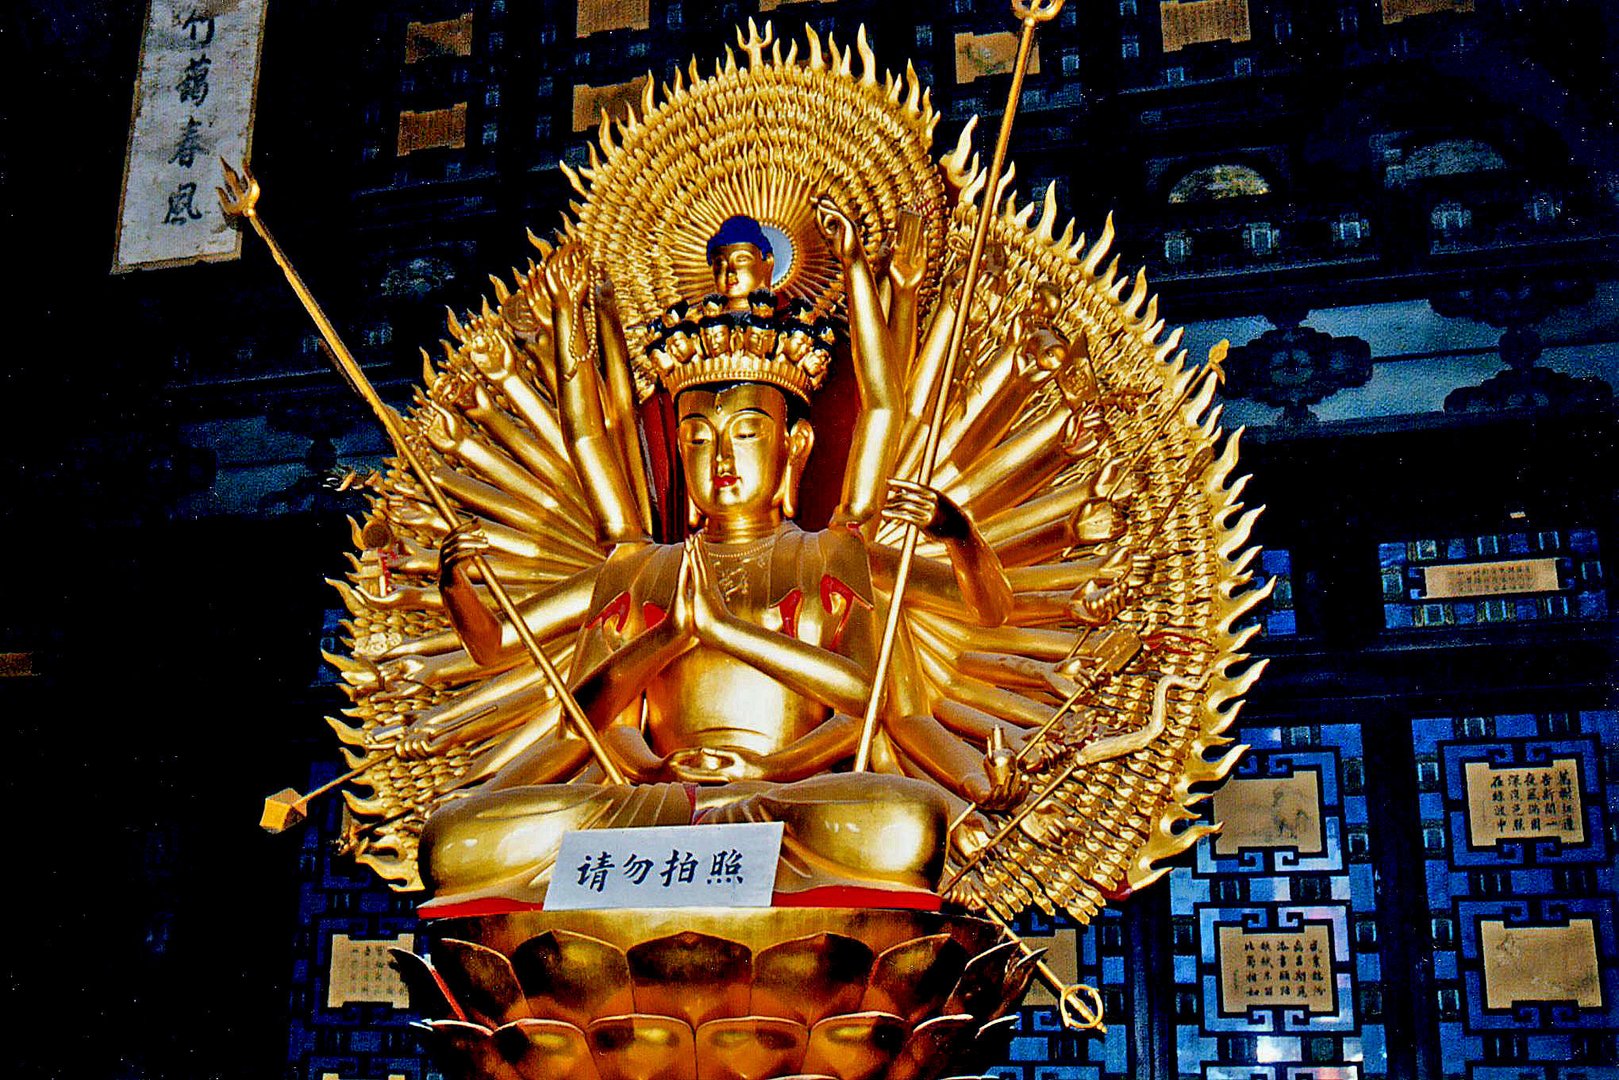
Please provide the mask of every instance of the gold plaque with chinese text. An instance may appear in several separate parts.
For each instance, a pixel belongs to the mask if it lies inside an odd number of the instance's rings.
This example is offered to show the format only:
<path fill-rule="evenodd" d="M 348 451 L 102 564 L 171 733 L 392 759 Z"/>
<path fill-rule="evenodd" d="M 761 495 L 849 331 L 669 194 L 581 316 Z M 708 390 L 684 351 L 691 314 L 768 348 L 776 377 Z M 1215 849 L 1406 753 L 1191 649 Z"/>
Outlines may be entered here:
<path fill-rule="evenodd" d="M 1334 976 L 1331 965 L 1332 951 L 1331 926 L 1324 923 L 1311 923 L 1297 930 L 1249 932 L 1237 926 L 1220 926 L 1218 932 L 1218 958 L 1221 982 L 1221 1008 L 1224 1013 L 1239 1013 L 1252 1008 L 1303 1007 L 1313 1014 L 1332 1014 L 1337 1012 Z"/>
<path fill-rule="evenodd" d="M 1603 1004 L 1594 920 L 1572 918 L 1566 926 L 1509 927 L 1502 921 L 1481 921 L 1479 925 L 1486 1005 L 1489 1009 L 1507 1009 L 1520 1002 L 1572 1001 L 1581 1008 L 1601 1008 Z"/>
<path fill-rule="evenodd" d="M 1163 3 L 1160 9 L 1163 49 L 1166 53 L 1177 51 L 1188 45 L 1218 41 L 1245 42 L 1251 40 L 1251 31 L 1248 0 L 1181 0 Z"/>
<path fill-rule="evenodd" d="M 1560 588 L 1555 557 L 1432 566 L 1424 567 L 1424 599 L 1449 599 L 1534 593 L 1557 592 Z"/>
<path fill-rule="evenodd" d="M 598 32 L 624 29 L 645 30 L 650 26 L 650 9 L 649 0 L 584 0 L 577 5 L 576 36 L 582 38 Z"/>
<path fill-rule="evenodd" d="M 390 949 L 414 950 L 414 934 L 402 934 L 392 939 L 356 940 L 344 934 L 334 934 L 330 942 L 331 954 L 326 1004 L 328 1008 L 339 1008 L 351 1002 L 385 1002 L 402 1009 L 409 1005 L 409 995 L 405 984 L 391 964 Z"/>
<path fill-rule="evenodd" d="M 985 34 L 961 33 L 955 34 L 955 71 L 957 84 L 971 83 L 978 78 L 1007 73 L 1012 70 L 1018 51 L 1018 35 L 1008 32 Z M 1037 74 L 1040 70 L 1039 52 L 1037 47 L 1031 51 L 1028 73 Z"/>
<path fill-rule="evenodd" d="M 465 148 L 466 142 L 466 124 L 467 102 L 459 102 L 449 108 L 418 112 L 406 110 L 400 113 L 396 144 L 396 155 L 402 157 L 421 150 Z"/>
<path fill-rule="evenodd" d="M 1577 845 L 1585 841 L 1577 758 L 1558 758 L 1546 765 L 1495 769 L 1487 762 L 1469 762 L 1464 765 L 1470 844 L 1475 847 L 1490 846 L 1502 840 L 1554 838 Z"/>
<path fill-rule="evenodd" d="M 604 109 L 610 115 L 621 114 L 625 108 L 639 101 L 646 86 L 647 76 L 642 76 L 626 82 L 596 86 L 581 83 L 574 87 L 572 100 L 573 130 L 582 131 L 597 127 Z"/>
<path fill-rule="evenodd" d="M 1474 0 L 1383 0 L 1382 6 L 1383 22 L 1387 24 L 1397 23 L 1409 17 L 1436 13 L 1444 11 L 1471 12 L 1475 10 Z"/>

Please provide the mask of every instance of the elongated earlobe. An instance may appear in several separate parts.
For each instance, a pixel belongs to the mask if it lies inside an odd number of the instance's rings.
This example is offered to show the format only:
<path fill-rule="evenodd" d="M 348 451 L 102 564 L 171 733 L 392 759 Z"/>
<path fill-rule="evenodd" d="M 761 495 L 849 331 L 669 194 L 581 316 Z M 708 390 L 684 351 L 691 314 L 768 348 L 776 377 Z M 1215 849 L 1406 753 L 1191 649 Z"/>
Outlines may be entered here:
<path fill-rule="evenodd" d="M 783 475 L 780 503 L 782 515 L 788 519 L 796 518 L 797 508 L 797 492 L 799 480 L 799 471 L 795 464 L 790 460 Z"/>
<path fill-rule="evenodd" d="M 702 525 L 703 519 L 702 513 L 695 502 L 688 495 L 686 501 L 688 527 L 693 530 L 697 529 Z"/>
<path fill-rule="evenodd" d="M 807 460 L 813 447 L 814 438 L 813 429 L 807 421 L 799 420 L 793 427 L 788 438 L 788 459 L 783 474 L 779 496 L 779 502 L 783 516 L 790 519 L 796 517 L 798 506 L 797 498 L 799 486 Z"/>

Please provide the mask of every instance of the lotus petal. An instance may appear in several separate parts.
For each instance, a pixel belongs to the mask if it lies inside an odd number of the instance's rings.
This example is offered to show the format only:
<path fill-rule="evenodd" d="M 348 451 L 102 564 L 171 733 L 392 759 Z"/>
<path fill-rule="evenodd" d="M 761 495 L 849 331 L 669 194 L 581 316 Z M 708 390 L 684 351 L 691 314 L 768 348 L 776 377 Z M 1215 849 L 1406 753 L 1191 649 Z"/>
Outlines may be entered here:
<path fill-rule="evenodd" d="M 968 959 L 967 951 L 948 934 L 939 934 L 910 940 L 888 949 L 878 957 L 862 1005 L 863 1009 L 895 1013 L 911 1025 L 925 1016 L 936 1014 L 958 982 Z M 951 1008 L 951 1012 L 968 1011 Z"/>
<path fill-rule="evenodd" d="M 989 1019 L 999 1014 L 1007 981 L 1008 967 L 1021 957 L 1016 941 L 1009 940 L 984 951 L 967 963 L 954 990 L 945 1006 L 945 1012 L 950 1014 L 965 1013 L 984 1019 Z"/>
<path fill-rule="evenodd" d="M 985 1024 L 979 1029 L 970 1049 L 964 1052 L 964 1056 L 980 1061 L 993 1060 L 1003 1060 L 1009 1048 L 1009 1042 L 1019 1020 L 1019 1015 L 1014 1013 L 1000 1017 Z"/>
<path fill-rule="evenodd" d="M 810 1033 L 802 1023 L 770 1017 L 753 1016 L 710 1021 L 698 1029 L 696 1035 L 696 1056 L 699 1075 L 706 1080 L 766 1080 L 798 1067 L 804 1058 Z"/>
<path fill-rule="evenodd" d="M 748 1014 L 752 975 L 751 950 L 736 941 L 688 931 L 636 945 L 627 952 L 637 1013 L 680 1017 L 694 1029 L 713 1019 Z"/>
<path fill-rule="evenodd" d="M 1031 953 L 1026 953 L 1014 961 L 1007 971 L 1005 984 L 1002 991 L 1002 999 L 992 1015 L 996 1019 L 1015 1006 L 1023 997 L 1037 970 L 1037 964 L 1047 950 L 1039 949 Z"/>
<path fill-rule="evenodd" d="M 525 941 L 513 951 L 512 965 L 533 1015 L 560 1020 L 584 1028 L 599 1017 L 633 1013 L 635 1009 L 627 958 L 622 950 L 596 938 L 564 930 L 552 930 Z"/>
<path fill-rule="evenodd" d="M 435 970 L 439 973 L 451 996 L 476 1019 L 485 1019 L 491 1027 L 529 1015 L 526 1002 L 510 961 L 498 951 L 482 945 L 455 939 L 439 939 L 432 947 Z"/>
<path fill-rule="evenodd" d="M 811 1029 L 809 1044 L 802 1068 L 808 1073 L 833 1075 L 841 1080 L 874 1080 L 882 1075 L 903 1045 L 909 1025 L 899 1016 L 877 1010 L 825 1018 Z"/>
<path fill-rule="evenodd" d="M 694 1035 L 690 1026 L 672 1017 L 639 1014 L 601 1018 L 590 1026 L 588 1036 L 600 1080 L 697 1080 Z"/>
<path fill-rule="evenodd" d="M 466 1014 L 451 996 L 438 975 L 423 957 L 404 949 L 390 948 L 391 965 L 405 984 L 409 993 L 412 1011 L 432 1019 L 449 1019 L 466 1020 Z"/>
<path fill-rule="evenodd" d="M 493 1036 L 496 1046 L 524 1080 L 597 1080 L 598 1075 L 587 1038 L 578 1027 L 561 1021 L 525 1018 L 497 1029 Z"/>
<path fill-rule="evenodd" d="M 916 1026 L 884 1080 L 928 1080 L 952 1065 L 962 1049 L 971 1044 L 979 1028 L 979 1022 L 971 1015 L 960 1014 L 934 1017 Z"/>
<path fill-rule="evenodd" d="M 794 1019 L 809 1027 L 826 1017 L 859 1010 L 874 961 L 873 950 L 860 941 L 839 934 L 821 933 L 783 942 L 761 951 L 755 959 L 751 1005 L 754 1014 Z"/>
<path fill-rule="evenodd" d="M 438 1037 L 438 1044 L 444 1051 L 451 1074 L 484 1080 L 524 1080 L 502 1054 L 493 1039 L 491 1030 L 483 1025 L 453 1020 L 430 1021 L 426 1026 Z"/>

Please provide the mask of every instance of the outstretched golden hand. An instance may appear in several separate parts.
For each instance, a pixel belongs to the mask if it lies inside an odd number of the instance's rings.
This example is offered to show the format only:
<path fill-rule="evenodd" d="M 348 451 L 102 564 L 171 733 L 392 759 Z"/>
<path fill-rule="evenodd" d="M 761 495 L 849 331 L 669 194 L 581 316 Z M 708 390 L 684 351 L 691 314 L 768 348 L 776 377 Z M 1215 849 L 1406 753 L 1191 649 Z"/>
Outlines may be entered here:
<path fill-rule="evenodd" d="M 858 229 L 849 215 L 829 196 L 822 195 L 814 204 L 816 225 L 834 255 L 845 265 L 853 261 L 862 250 Z"/>

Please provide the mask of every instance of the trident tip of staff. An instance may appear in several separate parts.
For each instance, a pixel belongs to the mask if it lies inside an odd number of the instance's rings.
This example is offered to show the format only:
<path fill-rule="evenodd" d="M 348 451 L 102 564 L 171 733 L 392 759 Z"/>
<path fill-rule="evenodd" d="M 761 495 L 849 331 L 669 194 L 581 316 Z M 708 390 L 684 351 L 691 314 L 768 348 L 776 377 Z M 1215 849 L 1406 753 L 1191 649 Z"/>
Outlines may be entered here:
<path fill-rule="evenodd" d="M 1028 22 L 1046 22 L 1058 15 L 1064 6 L 1065 0 L 1013 0 L 1012 9 L 1015 17 Z"/>
<path fill-rule="evenodd" d="M 227 217 L 233 218 L 252 214 L 260 195 L 260 186 L 244 164 L 239 170 L 221 157 L 220 162 L 224 175 L 224 187 L 216 188 L 222 210 Z"/>

